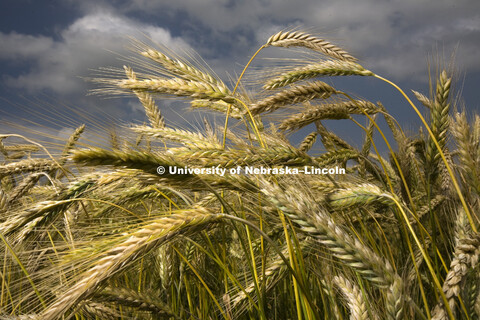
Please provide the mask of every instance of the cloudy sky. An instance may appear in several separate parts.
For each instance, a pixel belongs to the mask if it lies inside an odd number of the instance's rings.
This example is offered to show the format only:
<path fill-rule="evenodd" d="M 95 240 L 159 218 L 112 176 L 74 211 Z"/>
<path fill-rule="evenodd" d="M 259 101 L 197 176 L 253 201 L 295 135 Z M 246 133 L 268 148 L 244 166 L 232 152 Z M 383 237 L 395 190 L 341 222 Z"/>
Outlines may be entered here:
<path fill-rule="evenodd" d="M 144 120 L 141 109 L 134 100 L 108 99 L 87 94 L 93 85 L 82 80 L 100 67 L 122 65 L 121 57 L 132 55 L 128 50 L 130 37 L 152 40 L 174 50 L 196 50 L 218 75 L 227 81 L 230 75 L 238 74 L 251 55 L 273 34 L 279 31 L 300 26 L 339 45 L 358 58 L 365 67 L 398 83 L 406 90 L 415 89 L 428 94 L 427 62 L 441 61 L 449 62 L 454 52 L 457 84 L 468 109 L 480 111 L 480 0 L 290 0 L 131 0 L 1 0 L 0 6 L 0 118 L 12 121 L 22 121 L 42 114 L 42 110 L 51 108 L 58 110 L 59 105 L 93 114 L 111 120 Z M 415 122 L 407 106 L 393 89 L 374 79 L 356 78 L 334 80 L 335 86 L 375 101 L 380 100 L 403 123 Z M 256 66 L 277 53 L 273 48 L 262 52 Z M 76 125 L 73 116 L 59 130 Z M 176 116 L 168 101 L 165 105 L 167 115 Z M 66 118 L 75 112 L 68 110 Z"/>

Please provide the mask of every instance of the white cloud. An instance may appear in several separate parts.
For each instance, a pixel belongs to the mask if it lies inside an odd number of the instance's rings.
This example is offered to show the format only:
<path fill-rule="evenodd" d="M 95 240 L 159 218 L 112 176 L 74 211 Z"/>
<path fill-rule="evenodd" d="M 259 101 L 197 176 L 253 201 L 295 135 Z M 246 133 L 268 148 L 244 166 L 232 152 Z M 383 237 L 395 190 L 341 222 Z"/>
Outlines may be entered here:
<path fill-rule="evenodd" d="M 129 41 L 127 37 L 146 38 L 176 49 L 188 49 L 188 45 L 181 39 L 173 37 L 168 30 L 140 23 L 128 18 L 104 11 L 88 14 L 75 21 L 67 28 L 60 32 L 59 40 L 43 36 L 34 36 L 15 33 L 4 34 L 0 32 L 0 41 L 3 45 L 0 49 L 0 59 L 26 63 L 30 70 L 23 75 L 5 77 L 8 85 L 34 92 L 44 89 L 50 89 L 59 94 L 77 94 L 81 92 L 85 95 L 86 85 L 80 76 L 87 76 L 92 72 L 88 70 L 101 67 L 121 64 L 112 52 L 125 55 L 130 54 L 124 49 Z"/>
<path fill-rule="evenodd" d="M 42 36 L 34 36 L 21 34 L 14 32 L 8 34 L 0 33 L 0 42 L 2 45 L 0 51 L 0 59 L 16 60 L 36 58 L 48 52 L 54 45 L 54 41 L 50 38 Z"/>

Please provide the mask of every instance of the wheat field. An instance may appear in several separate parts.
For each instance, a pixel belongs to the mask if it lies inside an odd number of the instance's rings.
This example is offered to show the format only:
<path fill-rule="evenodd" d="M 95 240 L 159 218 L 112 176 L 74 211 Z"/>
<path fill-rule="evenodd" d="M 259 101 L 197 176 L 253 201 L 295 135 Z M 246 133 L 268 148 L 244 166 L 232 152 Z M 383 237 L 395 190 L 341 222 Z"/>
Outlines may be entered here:
<path fill-rule="evenodd" d="M 65 144 L 53 150 L 20 135 L 0 131 L 0 249 L 0 319 L 435 319 L 478 319 L 480 315 L 479 227 L 480 161 L 480 116 L 469 117 L 458 105 L 452 86 L 452 73 L 446 68 L 431 78 L 432 93 L 404 92 L 396 84 L 365 68 L 352 55 L 325 39 L 299 31 L 281 31 L 265 41 L 233 84 L 227 84 L 208 69 L 191 61 L 137 42 L 138 63 L 120 70 L 106 69 L 91 81 L 97 83 L 96 93 L 116 96 L 133 95 L 143 105 L 148 123 L 120 126 L 106 148 L 81 143 L 89 124 L 78 127 Z M 404 99 L 404 108 L 413 109 L 424 125 L 417 132 L 408 136 L 382 103 L 355 97 L 362 92 L 346 93 L 332 84 L 338 76 L 369 77 L 391 84 Z M 207 114 L 216 113 L 219 123 L 206 122 L 196 130 L 167 125 L 157 101 L 176 98 Z M 291 51 L 309 59 L 254 73 L 251 87 L 243 84 L 249 66 L 265 47 Z M 335 120 L 352 121 L 363 134 L 363 144 L 354 146 L 324 124 Z M 300 143 L 293 143 L 292 135 L 308 131 Z"/>

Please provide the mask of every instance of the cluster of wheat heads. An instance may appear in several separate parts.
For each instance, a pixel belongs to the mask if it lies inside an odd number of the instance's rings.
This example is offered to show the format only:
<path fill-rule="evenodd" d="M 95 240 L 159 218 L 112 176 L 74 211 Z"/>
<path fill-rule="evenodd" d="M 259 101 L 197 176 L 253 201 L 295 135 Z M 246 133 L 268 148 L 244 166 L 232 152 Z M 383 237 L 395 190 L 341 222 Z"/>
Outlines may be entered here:
<path fill-rule="evenodd" d="M 480 117 L 470 124 L 465 113 L 456 113 L 451 91 L 451 77 L 445 70 L 438 75 L 431 98 L 414 91 L 417 100 L 426 107 L 427 120 L 397 85 L 362 67 L 351 55 L 328 41 L 297 31 L 275 33 L 259 51 L 270 46 L 312 51 L 315 59 L 300 65 L 270 70 L 262 90 L 255 94 L 237 91 L 243 72 L 233 89 L 206 69 L 140 44 L 140 55 L 155 65 L 150 74 L 135 72 L 130 66 L 121 71 L 126 77 L 106 77 L 95 80 L 103 85 L 99 92 L 133 93 L 143 105 L 149 124 L 124 128 L 125 134 L 114 137 L 110 148 L 81 148 L 75 145 L 85 128 L 79 126 L 58 155 L 27 139 L 24 145 L 10 143 L 13 135 L 0 135 L 1 166 L 0 213 L 1 260 L 0 319 L 347 319 L 476 319 L 480 316 L 479 301 L 480 277 L 478 263 L 480 238 L 477 232 L 480 183 Z M 407 137 L 383 105 L 352 97 L 319 79 L 337 76 L 369 76 L 391 83 L 406 97 L 406 104 L 416 109 L 428 133 Z M 206 123 L 202 130 L 194 131 L 168 126 L 153 98 L 179 96 L 193 107 L 224 114 L 226 124 L 218 128 Z M 232 174 L 228 169 L 240 167 L 272 168 L 344 168 L 346 174 Z M 357 148 L 324 126 L 324 120 L 346 119 L 355 122 L 364 133 L 364 143 Z M 198 173 L 170 174 L 168 168 L 225 168 L 225 174 Z M 290 142 L 287 134 L 305 127 L 314 128 L 297 147 Z M 390 144 L 376 122 L 383 117 L 396 141 Z M 280 115 L 267 127 L 261 116 L 276 112 Z M 375 143 L 385 138 L 389 153 L 379 153 Z M 157 166 L 167 168 L 165 174 L 158 174 Z"/>

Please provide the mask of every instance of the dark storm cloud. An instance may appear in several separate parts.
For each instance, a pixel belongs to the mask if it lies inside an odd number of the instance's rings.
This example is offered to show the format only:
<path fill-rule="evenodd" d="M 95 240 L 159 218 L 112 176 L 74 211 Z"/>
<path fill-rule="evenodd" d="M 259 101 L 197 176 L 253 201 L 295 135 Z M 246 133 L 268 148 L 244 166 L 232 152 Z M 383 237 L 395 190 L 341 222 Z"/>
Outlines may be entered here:
<path fill-rule="evenodd" d="M 329 39 L 335 39 L 364 62 L 368 67 L 391 75 L 401 79 L 416 75 L 419 70 L 423 72 L 426 66 L 425 59 L 428 54 L 445 53 L 447 57 L 457 48 L 456 55 L 459 68 L 473 72 L 480 71 L 480 62 L 476 53 L 480 51 L 480 1 L 436 1 L 432 0 L 420 1 L 406 0 L 389 1 L 369 0 L 325 1 L 303 0 L 298 1 L 282 0 L 278 1 L 258 0 L 237 1 L 219 0 L 182 0 L 163 2 L 147 0 L 136 0 L 128 8 L 152 13 L 167 10 L 183 11 L 192 19 L 220 34 L 227 34 L 236 30 L 251 30 L 255 35 L 257 45 L 262 43 L 274 32 L 292 25 L 302 25 L 306 27 L 314 27 Z"/>
<path fill-rule="evenodd" d="M 238 56 L 247 55 L 273 33 L 293 25 L 301 25 L 315 28 L 327 38 L 332 39 L 360 58 L 367 67 L 400 79 L 424 74 L 426 57 L 429 53 L 446 52 L 447 58 L 456 47 L 457 66 L 470 72 L 480 71 L 480 62 L 476 53 L 480 51 L 480 5 L 478 1 L 353 1 L 317 1 L 309 0 L 289 1 L 248 0 L 244 1 L 224 0 L 187 0 L 165 1 L 142 0 L 128 1 L 65 1 L 61 3 L 74 3 L 83 12 L 83 16 L 59 32 L 60 37 L 56 41 L 49 37 L 15 33 L 0 33 L 0 41 L 5 44 L 0 50 L 0 60 L 29 60 L 33 65 L 30 71 L 19 76 L 11 75 L 7 77 L 9 85 L 35 90 L 47 87 L 57 92 L 71 92 L 79 87 L 76 76 L 85 74 L 85 70 L 107 64 L 113 56 L 104 49 L 122 53 L 126 36 L 143 32 L 157 41 L 170 47 L 174 42 L 186 44 L 181 38 L 174 39 L 170 33 L 176 33 L 195 45 L 195 49 L 211 58 L 218 67 L 229 67 L 230 52 Z M 181 12 L 184 18 L 169 27 L 160 27 L 164 17 L 171 16 Z M 131 19 L 131 15 L 145 14 L 145 21 Z M 214 54 L 222 53 L 223 57 Z"/>
<path fill-rule="evenodd" d="M 90 103 L 84 97 L 88 86 L 78 76 L 89 76 L 94 68 L 121 64 L 113 52 L 126 55 L 127 35 L 142 37 L 142 33 L 170 48 L 193 48 L 206 58 L 208 64 L 221 76 L 238 73 L 250 55 L 274 33 L 297 26 L 301 26 L 343 47 L 357 57 L 365 67 L 398 81 L 403 81 L 416 88 L 418 83 L 426 84 L 427 55 L 439 55 L 447 59 L 455 50 L 457 67 L 462 71 L 474 74 L 480 72 L 480 61 L 477 57 L 480 50 L 480 1 L 461 1 L 406 0 L 387 1 L 367 0 L 362 1 L 270 0 L 182 0 L 168 1 L 146 0 L 123 1 L 117 0 L 87 0 L 83 1 L 59 0 L 55 2 L 68 9 L 73 20 L 47 29 L 56 31 L 50 35 L 17 32 L 11 27 L 0 33 L 0 63 L 4 64 L 2 82 L 9 87 L 33 93 L 46 89 L 68 99 L 76 96 L 81 103 Z M 276 55 L 278 51 L 272 50 L 260 56 Z M 54 21 L 44 21 L 53 25 Z M 107 101 L 106 106 L 114 104 Z"/>

